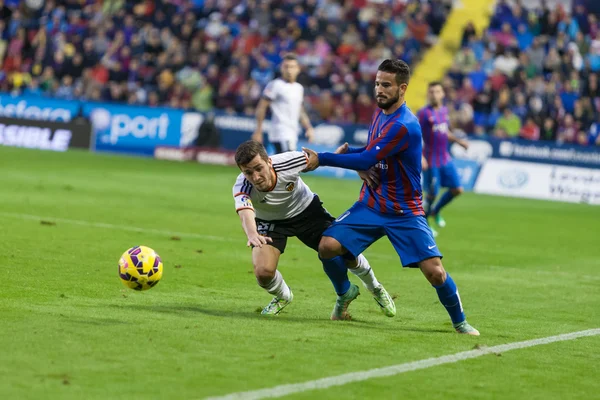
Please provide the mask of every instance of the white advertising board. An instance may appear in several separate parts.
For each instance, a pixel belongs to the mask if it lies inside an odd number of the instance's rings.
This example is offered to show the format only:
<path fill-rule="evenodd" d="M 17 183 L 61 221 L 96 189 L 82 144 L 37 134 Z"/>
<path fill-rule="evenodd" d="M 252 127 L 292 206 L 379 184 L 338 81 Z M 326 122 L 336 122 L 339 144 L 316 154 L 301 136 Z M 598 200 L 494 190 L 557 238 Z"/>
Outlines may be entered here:
<path fill-rule="evenodd" d="M 575 167 L 571 167 L 522 162 L 509 160 L 489 159 L 483 166 L 475 186 L 475 192 L 479 193 L 570 202 L 580 202 L 592 204 L 600 204 L 600 170 Z"/>

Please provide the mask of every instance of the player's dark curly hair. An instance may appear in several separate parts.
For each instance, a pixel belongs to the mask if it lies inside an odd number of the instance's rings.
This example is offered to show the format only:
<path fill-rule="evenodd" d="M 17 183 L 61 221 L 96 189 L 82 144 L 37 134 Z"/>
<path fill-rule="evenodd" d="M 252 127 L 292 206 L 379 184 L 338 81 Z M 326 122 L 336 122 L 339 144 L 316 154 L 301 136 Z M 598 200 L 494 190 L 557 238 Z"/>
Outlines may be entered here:
<path fill-rule="evenodd" d="M 268 161 L 268 155 L 266 150 L 264 146 L 260 142 L 253 140 L 249 140 L 239 145 L 236 151 L 235 160 L 238 166 L 239 167 L 247 164 L 251 161 L 258 155 L 265 161 Z"/>
<path fill-rule="evenodd" d="M 404 83 L 408 85 L 410 78 L 410 68 L 407 63 L 401 60 L 389 59 L 385 59 L 379 66 L 377 71 L 381 71 L 395 74 L 397 84 L 399 85 Z"/>

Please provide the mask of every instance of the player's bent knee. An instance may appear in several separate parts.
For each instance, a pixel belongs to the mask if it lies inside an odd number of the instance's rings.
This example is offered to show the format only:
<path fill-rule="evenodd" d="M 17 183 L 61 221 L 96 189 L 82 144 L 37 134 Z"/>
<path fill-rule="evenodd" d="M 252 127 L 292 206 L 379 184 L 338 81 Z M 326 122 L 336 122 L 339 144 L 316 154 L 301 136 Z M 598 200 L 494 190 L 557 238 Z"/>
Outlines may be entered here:
<path fill-rule="evenodd" d="M 426 278 L 432 285 L 437 286 L 443 285 L 446 279 L 446 273 L 441 262 L 440 258 L 435 257 L 422 261 L 419 265 L 420 269 Z"/>
<path fill-rule="evenodd" d="M 264 265 L 254 265 L 254 270 L 255 276 L 258 282 L 260 283 L 267 284 L 271 282 L 275 276 L 276 268 L 269 267 Z"/>
<path fill-rule="evenodd" d="M 457 196 L 463 193 L 464 191 L 465 190 L 461 187 L 457 187 L 459 188 L 455 188 L 451 189 L 451 194 L 452 192 L 453 196 Z"/>
<path fill-rule="evenodd" d="M 341 244 L 334 238 L 326 236 L 323 236 L 320 241 L 318 249 L 319 257 L 323 259 L 330 259 L 342 254 L 343 254 L 343 248 Z"/>

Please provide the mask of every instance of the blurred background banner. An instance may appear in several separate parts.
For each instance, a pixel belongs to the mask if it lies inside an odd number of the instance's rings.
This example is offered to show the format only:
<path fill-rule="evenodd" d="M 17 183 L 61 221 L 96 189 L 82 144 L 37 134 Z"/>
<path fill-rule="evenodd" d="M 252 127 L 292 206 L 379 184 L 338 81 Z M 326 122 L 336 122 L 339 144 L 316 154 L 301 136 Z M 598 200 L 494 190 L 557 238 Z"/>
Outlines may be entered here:
<path fill-rule="evenodd" d="M 89 149 L 93 144 L 90 124 L 86 120 L 80 119 L 74 120 L 70 122 L 64 122 L 42 121 L 29 119 L 9 118 L 0 117 L 0 145 L 15 147 L 19 147 L 55 151 L 65 151 L 70 148 Z"/>
<path fill-rule="evenodd" d="M 82 109 L 83 115 L 90 119 L 96 140 L 96 150 L 152 156 L 157 146 L 183 146 L 191 144 L 186 142 L 190 133 L 195 137 L 203 117 L 198 113 L 190 113 L 175 109 L 120 105 L 108 103 L 83 103 Z"/>
<path fill-rule="evenodd" d="M 492 159 L 485 163 L 475 187 L 475 192 L 496 195 L 571 202 L 581 202 L 591 204 L 600 204 L 600 169 L 593 169 L 521 162 L 516 161 Z"/>
<path fill-rule="evenodd" d="M 13 96 L 9 94 L 0 93 L 0 116 L 11 118 L 19 118 L 37 120 L 69 122 L 78 115 L 81 105 L 79 101 L 70 101 L 40 97 L 41 96 Z"/>

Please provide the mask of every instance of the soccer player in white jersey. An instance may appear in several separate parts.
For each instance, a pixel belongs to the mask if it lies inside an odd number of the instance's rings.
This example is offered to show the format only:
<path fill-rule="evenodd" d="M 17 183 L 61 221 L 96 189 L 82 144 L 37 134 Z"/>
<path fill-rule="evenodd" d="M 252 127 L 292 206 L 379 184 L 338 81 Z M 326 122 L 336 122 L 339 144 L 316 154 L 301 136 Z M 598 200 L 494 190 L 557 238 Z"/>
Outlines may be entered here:
<path fill-rule="evenodd" d="M 257 141 L 251 140 L 241 144 L 236 151 L 235 160 L 241 171 L 233 188 L 236 209 L 247 237 L 247 246 L 252 247 L 252 257 L 256 279 L 259 285 L 275 297 L 263 310 L 262 314 L 276 315 L 293 300 L 293 294 L 277 268 L 280 255 L 284 252 L 288 237 L 296 237 L 306 245 L 316 251 L 323 233 L 335 219 L 323 207 L 319 197 L 311 191 L 298 174 L 306 168 L 308 159 L 304 152 L 294 151 L 275 155 L 269 158 L 263 145 Z M 348 269 L 362 280 L 365 287 L 370 291 L 383 312 L 386 316 L 393 317 L 396 312 L 395 304 L 385 289 L 377 280 L 366 258 L 361 253 L 356 259 L 350 255 L 347 260 Z M 350 318 L 345 304 L 337 302 L 331 315 L 331 320 L 341 320 Z"/>
<path fill-rule="evenodd" d="M 274 145 L 276 153 L 296 150 L 299 132 L 299 120 L 304 128 L 307 139 L 312 142 L 314 131 L 309 118 L 303 107 L 304 89 L 302 85 L 296 81 L 300 68 L 296 55 L 290 53 L 284 56 L 280 69 L 281 77 L 270 81 L 264 89 L 262 97 L 257 106 L 256 113 L 256 129 L 251 138 L 261 143 L 263 142 L 263 122 L 269 105 L 272 113 L 270 128 L 268 132 L 268 141 Z"/>

